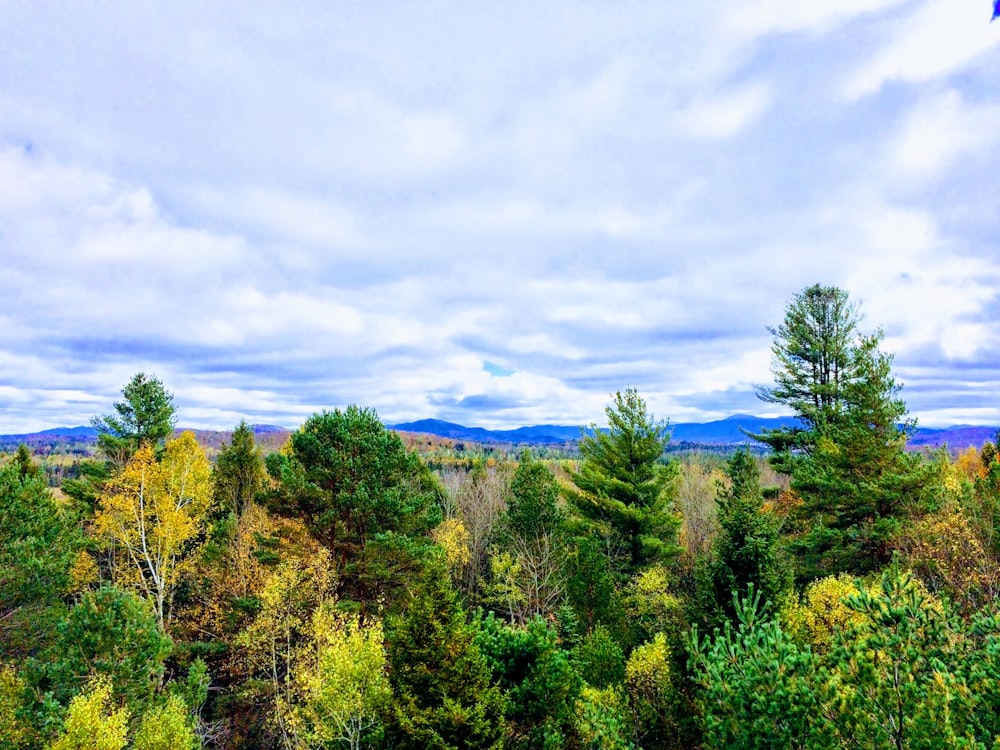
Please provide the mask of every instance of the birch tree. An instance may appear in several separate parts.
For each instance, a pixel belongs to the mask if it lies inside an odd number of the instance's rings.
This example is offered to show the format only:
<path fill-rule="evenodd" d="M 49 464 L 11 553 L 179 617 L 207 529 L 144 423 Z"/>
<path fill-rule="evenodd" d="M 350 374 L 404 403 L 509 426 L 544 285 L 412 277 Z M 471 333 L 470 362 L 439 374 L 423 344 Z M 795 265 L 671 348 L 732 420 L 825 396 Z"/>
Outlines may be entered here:
<path fill-rule="evenodd" d="M 101 498 L 95 526 L 98 533 L 111 546 L 116 582 L 138 589 L 153 602 L 161 629 L 166 625 L 172 593 L 206 524 L 206 518 L 212 499 L 211 471 L 207 458 L 189 431 L 168 443 L 162 461 L 157 463 L 151 445 L 143 445 L 120 471 L 113 476 Z"/>

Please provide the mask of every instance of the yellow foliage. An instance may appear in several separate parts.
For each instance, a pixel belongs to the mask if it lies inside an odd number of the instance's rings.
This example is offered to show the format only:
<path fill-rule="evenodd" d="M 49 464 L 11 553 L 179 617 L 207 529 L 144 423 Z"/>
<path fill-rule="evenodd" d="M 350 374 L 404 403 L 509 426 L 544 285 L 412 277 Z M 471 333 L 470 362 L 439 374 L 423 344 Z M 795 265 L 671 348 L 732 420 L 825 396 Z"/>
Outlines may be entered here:
<path fill-rule="evenodd" d="M 112 688 L 108 677 L 98 677 L 93 680 L 85 691 L 71 700 L 66 717 L 63 733 L 55 742 L 50 745 L 49 750 L 122 750 L 127 744 L 129 713 L 126 708 L 113 709 L 110 704 Z"/>
<path fill-rule="evenodd" d="M 801 603 L 793 594 L 779 613 L 783 629 L 798 641 L 809 644 L 817 651 L 825 651 L 830 645 L 836 632 L 844 629 L 853 623 L 863 622 L 863 616 L 847 607 L 843 599 L 858 592 L 854 579 L 845 574 L 820 579 L 809 585 L 803 594 Z"/>
<path fill-rule="evenodd" d="M 3 742 L 8 743 L 0 747 L 8 747 L 16 749 L 27 747 L 31 744 L 31 732 L 29 727 L 18 717 L 17 712 L 22 703 L 22 696 L 26 687 L 24 680 L 15 671 L 12 666 L 1 666 L 0 671 L 0 730 Z"/>
<path fill-rule="evenodd" d="M 659 631 L 667 630 L 671 624 L 676 624 L 682 617 L 682 609 L 680 601 L 673 595 L 669 593 L 669 574 L 664 566 L 656 565 L 646 569 L 633 578 L 629 585 L 626 606 L 630 615 L 645 622 L 651 629 Z"/>
<path fill-rule="evenodd" d="M 799 642 L 808 644 L 819 652 L 827 651 L 837 632 L 868 625 L 871 621 L 867 615 L 849 608 L 845 602 L 846 598 L 865 590 L 877 598 L 881 593 L 880 583 L 876 581 L 867 586 L 845 574 L 815 580 L 806 588 L 801 601 L 793 594 L 789 596 L 779 614 L 783 630 Z M 904 589 L 916 588 L 922 595 L 923 607 L 940 612 L 943 608 L 940 600 L 928 592 L 924 583 L 908 575 Z"/>
<path fill-rule="evenodd" d="M 581 747 L 608 750 L 630 747 L 622 735 L 623 728 L 615 719 L 624 715 L 628 704 L 619 686 L 613 686 L 602 689 L 585 684 L 575 706 L 575 727 Z"/>
<path fill-rule="evenodd" d="M 444 549 L 446 564 L 453 577 L 457 577 L 471 561 L 471 536 L 462 521 L 456 517 L 445 521 L 432 531 L 432 537 L 436 543 Z"/>
<path fill-rule="evenodd" d="M 521 574 L 521 564 L 510 551 L 496 551 L 489 560 L 493 580 L 485 586 L 485 592 L 488 600 L 498 605 L 506 614 L 515 619 L 520 619 L 528 602 L 528 598 L 519 583 Z"/>
<path fill-rule="evenodd" d="M 661 701 L 670 689 L 670 650 L 664 633 L 657 633 L 652 640 L 635 648 L 626 663 L 626 687 L 633 700 L 641 699 L 651 702 Z"/>
<path fill-rule="evenodd" d="M 917 578 L 932 589 L 944 591 L 956 602 L 968 609 L 974 608 L 991 599 L 1000 591 L 1000 583 L 995 565 L 962 509 L 957 506 L 951 506 L 914 524 L 899 544 Z"/>
<path fill-rule="evenodd" d="M 320 548 L 310 561 L 300 559 L 281 563 L 268 578 L 259 595 L 261 607 L 253 622 L 236 638 L 236 644 L 241 647 L 243 660 L 241 667 L 252 675 L 270 680 L 275 709 L 271 716 L 276 726 L 284 737 L 289 735 L 288 723 L 290 708 L 297 701 L 292 678 L 296 664 L 302 656 L 301 643 L 309 641 L 313 614 L 332 598 L 336 583 L 336 575 L 330 553 L 326 548 Z"/>
<path fill-rule="evenodd" d="M 98 581 L 99 575 L 99 571 L 96 563 L 91 555 L 85 550 L 78 551 L 78 553 L 69 571 L 70 582 L 68 593 L 78 593 L 83 591 Z"/>
<path fill-rule="evenodd" d="M 185 432 L 178 438 L 167 443 L 163 460 L 157 463 L 151 447 L 143 446 L 123 468 L 112 477 L 107 489 L 101 496 L 95 523 L 96 533 L 109 544 L 116 557 L 116 583 L 136 587 L 154 601 L 159 620 L 163 626 L 168 596 L 179 579 L 189 558 L 190 544 L 204 527 L 206 514 L 212 501 L 211 471 L 207 458 L 191 432 Z"/>
<path fill-rule="evenodd" d="M 391 690 L 386 672 L 386 658 L 383 629 L 379 620 L 367 622 L 357 616 L 334 612 L 331 606 L 322 606 L 313 614 L 311 642 L 303 650 L 293 675 L 295 704 L 289 707 L 288 727 L 304 746 L 328 746 L 339 741 L 358 748 L 362 736 L 379 724 L 381 713 L 391 700 Z"/>
<path fill-rule="evenodd" d="M 980 451 L 971 446 L 957 456 L 951 466 L 964 477 L 969 480 L 973 480 L 978 477 L 981 478 L 985 476 L 985 468 L 983 464 Z"/>
<path fill-rule="evenodd" d="M 195 733 L 184 702 L 180 697 L 173 695 L 167 698 L 164 704 L 148 711 L 143 716 L 132 745 L 132 750 L 197 750 L 201 745 Z"/>

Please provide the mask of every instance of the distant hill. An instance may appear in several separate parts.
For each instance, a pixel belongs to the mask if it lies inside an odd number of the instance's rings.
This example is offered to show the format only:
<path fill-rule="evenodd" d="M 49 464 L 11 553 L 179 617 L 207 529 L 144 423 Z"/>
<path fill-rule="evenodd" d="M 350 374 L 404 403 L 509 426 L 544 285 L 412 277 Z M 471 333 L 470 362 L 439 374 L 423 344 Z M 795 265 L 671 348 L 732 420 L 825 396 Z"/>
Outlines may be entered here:
<path fill-rule="evenodd" d="M 535 444 L 559 444 L 578 440 L 583 429 L 579 426 L 559 425 L 541 425 L 508 430 L 490 430 L 434 419 L 427 419 L 418 421 L 386 426 L 397 431 L 428 434 L 451 439 L 482 443 Z M 705 423 L 676 423 L 671 425 L 671 442 L 696 445 L 735 446 L 753 442 L 746 433 L 757 433 L 764 429 L 794 427 L 799 421 L 794 417 L 756 417 L 751 415 L 737 414 L 724 419 Z M 908 444 L 911 449 L 946 447 L 952 450 L 962 450 L 971 446 L 978 448 L 995 437 L 999 428 L 962 425 L 945 428 L 920 428 Z"/>
<path fill-rule="evenodd" d="M 58 427 L 31 433 L 8 435 L 0 435 L 0 451 L 10 451 L 23 443 L 37 453 L 69 453 L 77 455 L 90 454 L 97 442 L 97 431 L 88 426 Z M 285 428 L 267 424 L 263 425 L 252 425 L 257 444 L 265 451 L 277 450 L 283 445 L 291 431 Z M 231 439 L 232 430 L 219 431 L 185 427 L 180 427 L 175 430 L 175 436 L 189 430 L 194 433 L 198 441 L 211 455 Z"/>
<path fill-rule="evenodd" d="M 963 425 L 957 425 L 942 429 L 920 428 L 910 440 L 909 446 L 913 448 L 932 448 L 947 447 L 953 450 L 961 450 L 970 447 L 981 448 L 985 442 L 991 442 L 997 438 L 998 428 L 990 427 Z"/>
<path fill-rule="evenodd" d="M 418 421 L 387 425 L 389 429 L 416 435 L 429 435 L 449 440 L 488 444 L 529 445 L 556 445 L 576 442 L 585 428 L 573 425 L 537 425 L 505 430 L 491 430 L 435 419 L 424 419 Z M 677 423 L 671 425 L 671 444 L 718 446 L 734 446 L 752 442 L 746 433 L 756 433 L 762 430 L 794 426 L 798 421 L 793 417 L 759 417 L 739 413 L 721 420 L 703 423 Z M 33 433 L 0 436 L 0 451 L 10 451 L 23 442 L 37 452 L 48 453 L 52 452 L 85 453 L 91 451 L 96 441 L 96 431 L 88 426 L 52 428 Z M 999 428 L 965 425 L 958 425 L 946 428 L 920 428 L 908 444 L 911 449 L 948 448 L 955 451 L 973 447 L 979 448 L 986 442 L 995 439 Z M 258 443 L 264 451 L 278 450 L 292 432 L 282 427 L 264 424 L 252 426 Z M 190 429 L 211 455 L 231 439 L 231 431 L 204 430 L 195 428 L 177 428 L 176 434 Z"/>
<path fill-rule="evenodd" d="M 573 425 L 540 425 L 507 430 L 490 430 L 434 419 L 427 419 L 388 426 L 392 430 L 430 434 L 453 439 L 484 443 L 551 444 L 571 442 L 579 439 L 584 428 Z M 744 431 L 756 432 L 762 429 L 792 426 L 798 422 L 793 417 L 764 418 L 747 415 L 735 415 L 722 420 L 706 423 L 679 423 L 671 425 L 671 442 L 680 442 L 715 445 L 735 445 L 751 442 Z"/>

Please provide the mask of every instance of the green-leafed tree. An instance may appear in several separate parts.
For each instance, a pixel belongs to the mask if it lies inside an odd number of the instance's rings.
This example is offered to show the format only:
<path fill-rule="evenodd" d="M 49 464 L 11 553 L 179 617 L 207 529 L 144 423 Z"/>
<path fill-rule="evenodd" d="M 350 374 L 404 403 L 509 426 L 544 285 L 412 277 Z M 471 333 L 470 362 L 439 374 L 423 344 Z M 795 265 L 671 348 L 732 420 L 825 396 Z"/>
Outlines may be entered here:
<path fill-rule="evenodd" d="M 476 630 L 468 621 L 443 563 L 430 565 L 418 584 L 404 613 L 390 619 L 386 634 L 391 683 L 395 696 L 388 734 L 389 746 L 402 749 L 469 750 L 484 748 L 499 750 L 503 745 L 505 699 L 499 688 L 491 683 L 491 670 L 476 641 Z"/>
<path fill-rule="evenodd" d="M 776 328 L 767 328 L 773 337 L 772 350 L 772 373 L 775 381 L 773 386 L 757 388 L 758 396 L 764 401 L 791 407 L 802 424 L 795 427 L 766 430 L 753 437 L 767 444 L 775 451 L 771 461 L 779 471 L 792 474 L 794 451 L 811 452 L 815 445 L 818 431 L 825 425 L 838 419 L 847 405 L 843 387 L 855 377 L 853 352 L 860 318 L 856 305 L 850 302 L 848 293 L 836 287 L 827 287 L 816 284 L 795 295 L 786 308 L 784 321 Z"/>
<path fill-rule="evenodd" d="M 507 716 L 510 733 L 505 747 L 516 750 L 568 748 L 572 746 L 575 705 L 580 695 L 583 683 L 572 663 L 569 652 L 561 648 L 555 629 L 538 616 L 534 617 L 523 625 L 509 627 L 491 614 L 483 621 L 476 640 L 490 667 L 493 680 L 508 696 Z"/>
<path fill-rule="evenodd" d="M 826 711 L 841 747 L 850 746 L 863 736 L 865 747 L 876 750 L 992 747 L 994 736 L 986 736 L 988 743 L 976 744 L 974 716 L 980 696 L 971 693 L 964 675 L 972 642 L 964 636 L 965 625 L 950 615 L 946 606 L 932 598 L 912 577 L 893 566 L 882 574 L 880 584 L 869 589 L 861 588 L 844 600 L 848 608 L 860 615 L 849 627 L 836 633 L 829 660 L 831 668 Z"/>
<path fill-rule="evenodd" d="M 346 595 L 365 600 L 374 597 L 389 583 L 400 585 L 403 581 L 386 581 L 379 571 L 393 554 L 409 559 L 419 549 L 407 540 L 423 539 L 441 520 L 441 487 L 418 455 L 406 449 L 398 435 L 385 429 L 373 410 L 352 405 L 343 410 L 318 412 L 291 436 L 287 452 L 268 456 L 267 470 L 277 485 L 268 500 L 270 509 L 284 516 L 301 518 L 312 535 L 332 552 Z M 380 555 L 365 555 L 368 544 L 378 540 Z M 405 560 L 393 560 L 392 569 L 398 572 L 408 566 Z"/>
<path fill-rule="evenodd" d="M 0 659 L 25 657 L 37 653 L 52 638 L 55 624 L 64 612 L 63 600 L 71 586 L 71 567 L 84 542 L 72 514 L 59 506 L 29 458 L 27 464 L 17 460 L 0 467 Z"/>
<path fill-rule="evenodd" d="M 808 649 L 799 646 L 783 632 L 777 622 L 760 617 L 758 595 L 740 601 L 736 608 L 736 626 L 726 620 L 721 631 L 700 641 L 697 630 L 692 631 L 690 642 L 691 662 L 701 688 L 698 697 L 703 727 L 703 747 L 707 750 L 727 750 L 731 748 L 750 750 L 818 750 L 835 747 L 823 706 L 824 693 L 818 677 L 819 667 L 817 659 Z"/>
<path fill-rule="evenodd" d="M 862 574 L 888 562 L 891 553 L 890 540 L 907 505 L 922 502 L 929 472 L 916 456 L 908 456 L 903 448 L 916 423 L 909 419 L 891 370 L 892 356 L 881 352 L 882 332 L 866 335 L 858 332 L 859 314 L 844 290 L 814 285 L 797 294 L 787 306 L 785 320 L 774 333 L 772 369 L 776 385 L 758 390 L 761 399 L 793 408 L 800 423 L 797 427 L 763 431 L 753 437 L 772 447 L 774 467 L 791 475 L 791 488 L 804 501 L 796 510 L 798 575 L 800 580 L 843 571 Z"/>
<path fill-rule="evenodd" d="M 729 484 L 720 484 L 717 493 L 719 532 L 713 543 L 710 566 L 711 598 L 709 619 L 718 622 L 723 618 L 735 622 L 734 595 L 738 600 L 747 597 L 751 587 L 761 594 L 764 612 L 775 612 L 789 581 L 779 558 L 779 526 L 777 518 L 764 510 L 757 463 L 747 448 L 734 453 L 725 466 Z"/>
<path fill-rule="evenodd" d="M 99 452 L 117 467 L 123 466 L 141 446 L 146 445 L 157 448 L 173 433 L 176 408 L 173 402 L 173 396 L 156 376 L 139 372 L 122 389 L 123 400 L 114 403 L 114 413 L 91 419 L 91 424 L 98 433 L 97 442 Z"/>
<path fill-rule="evenodd" d="M 678 472 L 675 465 L 664 462 L 664 453 L 670 436 L 667 423 L 658 421 L 648 414 L 645 402 L 633 388 L 615 394 L 613 403 L 606 408 L 608 429 L 600 429 L 592 425 L 591 432 L 581 438 L 580 449 L 583 459 L 580 470 L 570 474 L 574 487 L 566 494 L 574 509 L 606 540 L 606 552 L 614 567 L 626 577 L 644 565 L 670 557 L 677 552 L 676 537 L 680 522 L 672 507 L 671 486 Z"/>
<path fill-rule="evenodd" d="M 160 630 L 158 620 L 151 604 L 130 593 L 109 587 L 85 593 L 57 628 L 56 641 L 48 654 L 32 663 L 28 671 L 38 694 L 50 693 L 62 704 L 80 691 L 93 676 L 102 676 L 110 680 L 116 702 L 124 702 L 136 713 L 146 706 L 162 685 L 165 660 L 172 650 L 172 641 Z"/>
<path fill-rule="evenodd" d="M 267 477 L 262 456 L 256 447 L 253 429 L 242 419 L 234 430 L 230 443 L 222 448 L 216 460 L 213 472 L 213 483 L 216 507 L 239 517 L 262 490 Z"/>

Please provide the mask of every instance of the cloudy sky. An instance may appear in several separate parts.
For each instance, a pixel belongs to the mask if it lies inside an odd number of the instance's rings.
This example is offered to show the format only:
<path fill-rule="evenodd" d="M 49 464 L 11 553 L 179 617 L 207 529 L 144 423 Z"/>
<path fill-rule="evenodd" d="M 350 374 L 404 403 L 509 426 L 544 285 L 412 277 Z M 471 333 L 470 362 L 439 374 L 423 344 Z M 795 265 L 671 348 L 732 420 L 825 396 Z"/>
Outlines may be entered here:
<path fill-rule="evenodd" d="M 882 326 L 909 409 L 926 425 L 1000 422 L 1000 22 L 990 24 L 991 0 L 726 0 L 599 3 L 123 2 L 0 1 L 0 434 L 78 424 L 107 411 L 135 371 L 155 372 L 174 393 L 182 425 L 229 428 L 241 418 L 295 427 L 317 409 L 356 403 L 373 406 L 388 423 L 432 416 L 486 427 L 601 421 L 610 392 L 635 385 L 661 418 L 702 422 L 738 412 L 775 413 L 753 396 L 753 385 L 770 382 L 769 326 L 779 323 L 789 297 L 813 282 L 843 286 L 863 308 L 866 327 Z"/>

